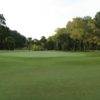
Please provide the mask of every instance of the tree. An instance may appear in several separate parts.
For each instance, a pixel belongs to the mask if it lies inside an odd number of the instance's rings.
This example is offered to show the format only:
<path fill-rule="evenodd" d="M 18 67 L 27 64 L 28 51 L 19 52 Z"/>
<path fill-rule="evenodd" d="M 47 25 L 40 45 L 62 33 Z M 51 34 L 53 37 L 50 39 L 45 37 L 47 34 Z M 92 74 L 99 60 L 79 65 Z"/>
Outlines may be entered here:
<path fill-rule="evenodd" d="M 6 26 L 6 21 L 5 23 L 6 20 L 3 15 L 4 14 L 0 14 L 0 25 L 2 26 Z"/>
<path fill-rule="evenodd" d="M 100 28 L 100 12 L 97 12 L 94 18 L 95 24 L 97 28 Z"/>
<path fill-rule="evenodd" d="M 46 46 L 47 50 L 55 50 L 55 45 L 54 36 L 50 36 L 47 40 Z"/>
<path fill-rule="evenodd" d="M 0 14 L 0 49 L 4 49 L 4 41 L 7 36 L 9 36 L 9 29 L 10 28 L 6 27 L 6 22 L 4 21 L 6 21 L 3 15 L 4 14 Z"/>
<path fill-rule="evenodd" d="M 26 37 L 22 35 L 16 31 L 13 31 L 6 26 L 6 21 L 5 23 L 6 20 L 3 15 L 4 14 L 0 14 L 0 51 L 2 49 L 6 49 L 5 42 L 6 37 L 7 38 L 10 39 L 7 37 L 11 36 L 13 39 L 14 37 L 15 45 L 14 47 L 17 48 L 23 48 L 25 45 L 26 41 Z"/>
<path fill-rule="evenodd" d="M 30 36 L 27 40 L 27 44 L 28 50 L 31 50 L 32 48 L 32 38 Z"/>
<path fill-rule="evenodd" d="M 15 30 L 10 30 L 10 36 L 12 36 L 14 38 L 15 42 L 15 48 L 20 48 L 18 49 L 25 47 L 26 41 L 26 37 L 22 35 L 18 32 Z"/>
<path fill-rule="evenodd" d="M 82 18 L 78 17 L 76 19 L 75 17 L 71 23 L 71 21 L 69 22 L 68 23 L 66 27 L 67 31 L 67 34 L 74 40 L 73 42 L 74 46 L 73 44 L 73 50 L 79 49 L 80 51 L 82 49 L 81 46 L 83 38 L 85 35 L 85 31 L 84 30 L 85 24 Z"/>
<path fill-rule="evenodd" d="M 96 24 L 96 29 L 95 34 L 98 38 L 97 41 L 98 39 L 97 46 L 100 46 L 99 43 L 100 45 L 100 12 L 97 12 L 94 18 L 95 26 Z"/>
<path fill-rule="evenodd" d="M 55 37 L 56 49 L 59 50 L 68 50 L 69 46 L 69 41 L 70 39 L 67 33 L 66 28 L 59 28 L 56 30 L 56 34 L 54 35 Z"/>
<path fill-rule="evenodd" d="M 10 28 L 6 27 L 0 25 L 0 49 L 4 49 L 4 42 L 5 38 L 9 36 L 9 29 Z"/>
<path fill-rule="evenodd" d="M 14 50 L 15 42 L 14 38 L 10 36 L 9 36 L 5 38 L 5 43 L 6 49 L 10 50 Z"/>
<path fill-rule="evenodd" d="M 87 51 L 85 50 L 89 49 L 90 46 L 88 45 L 92 44 L 88 41 L 90 41 L 90 38 L 88 37 L 95 36 L 96 27 L 93 19 L 89 16 L 85 16 L 84 18 L 80 18 L 78 17 L 73 19 L 73 21 L 68 23 L 66 29 L 67 27 L 67 32 L 69 35 L 74 41 L 73 45 L 74 43 L 74 50 L 82 50 Z"/>
<path fill-rule="evenodd" d="M 41 45 L 45 50 L 46 48 L 47 40 L 45 36 L 42 36 L 40 40 Z"/>

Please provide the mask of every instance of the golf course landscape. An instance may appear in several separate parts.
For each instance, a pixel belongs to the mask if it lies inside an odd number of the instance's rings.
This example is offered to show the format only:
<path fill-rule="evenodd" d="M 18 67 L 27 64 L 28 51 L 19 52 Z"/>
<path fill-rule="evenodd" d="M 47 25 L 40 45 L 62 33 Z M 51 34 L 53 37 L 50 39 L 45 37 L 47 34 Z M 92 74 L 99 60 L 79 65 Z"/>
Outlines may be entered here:
<path fill-rule="evenodd" d="M 100 100 L 100 0 L 8 0 L 0 0 L 0 42 L 0 100 Z"/>
<path fill-rule="evenodd" d="M 53 51 L 23 51 L 19 50 L 21 51 L 14 50 L 16 51 L 0 51 L 0 100 L 100 100 L 100 52 L 73 52 Z"/>

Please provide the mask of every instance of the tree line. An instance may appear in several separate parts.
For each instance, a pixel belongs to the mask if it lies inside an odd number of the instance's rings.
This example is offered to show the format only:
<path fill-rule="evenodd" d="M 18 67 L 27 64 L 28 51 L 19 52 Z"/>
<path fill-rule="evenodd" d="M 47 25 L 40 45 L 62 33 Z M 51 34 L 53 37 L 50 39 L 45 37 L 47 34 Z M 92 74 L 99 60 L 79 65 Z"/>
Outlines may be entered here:
<path fill-rule="evenodd" d="M 16 48 L 21 48 L 25 47 L 26 39 L 26 37 L 22 35 L 18 32 L 16 30 L 12 30 L 8 27 L 6 25 L 6 20 L 3 15 L 4 14 L 0 14 L 0 50 L 14 50 Z"/>
<path fill-rule="evenodd" d="M 100 12 L 97 12 L 94 18 L 91 17 L 91 16 L 79 17 L 73 18 L 73 20 L 68 22 L 66 26 L 61 28 L 56 29 L 55 34 L 46 39 L 45 36 L 42 36 L 40 40 L 35 39 L 33 40 L 32 41 L 32 46 L 33 50 L 57 50 L 74 51 L 83 51 L 96 50 L 100 50 Z"/>
<path fill-rule="evenodd" d="M 14 31 L 10 29 L 6 26 L 6 21 L 3 15 L 1 13 L 0 16 L 0 49 L 15 49 L 15 48 L 19 49 L 26 48 L 24 49 L 35 50 L 54 50 L 71 51 L 83 51 L 96 50 L 100 50 L 100 12 L 97 12 L 94 18 L 90 17 L 92 16 L 79 17 L 73 18 L 73 20 L 68 22 L 66 26 L 61 28 L 56 29 L 55 34 L 47 38 L 44 36 L 41 37 L 41 39 L 32 39 L 31 37 L 27 38 L 19 33 L 20 32 Z"/>

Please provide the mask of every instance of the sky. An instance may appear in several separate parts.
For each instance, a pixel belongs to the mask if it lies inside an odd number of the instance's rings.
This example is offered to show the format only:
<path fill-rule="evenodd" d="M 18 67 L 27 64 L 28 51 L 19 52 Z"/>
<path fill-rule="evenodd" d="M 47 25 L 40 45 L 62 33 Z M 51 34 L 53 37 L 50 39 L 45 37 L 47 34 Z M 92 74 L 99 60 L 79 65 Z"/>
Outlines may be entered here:
<path fill-rule="evenodd" d="M 6 20 L 6 23 L 9 28 L 13 30 L 16 30 L 23 35 L 27 37 L 32 37 L 33 39 L 35 38 L 40 39 L 42 35 L 48 37 L 54 34 L 56 29 L 58 28 L 65 27 L 68 21 L 72 20 L 72 18 L 79 17 L 90 16 L 94 17 L 97 12 L 100 11 L 100 0 L 0 0 L 0 14 L 3 14 Z"/>

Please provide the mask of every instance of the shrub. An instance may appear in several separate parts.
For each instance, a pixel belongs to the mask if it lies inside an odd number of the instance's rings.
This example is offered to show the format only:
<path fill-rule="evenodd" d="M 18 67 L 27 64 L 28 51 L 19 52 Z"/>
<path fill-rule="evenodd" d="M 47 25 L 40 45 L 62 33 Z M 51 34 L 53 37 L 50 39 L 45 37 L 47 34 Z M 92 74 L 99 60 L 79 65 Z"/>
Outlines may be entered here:
<path fill-rule="evenodd" d="M 32 50 L 37 51 L 39 51 L 44 50 L 42 46 L 34 44 L 32 47 Z"/>

